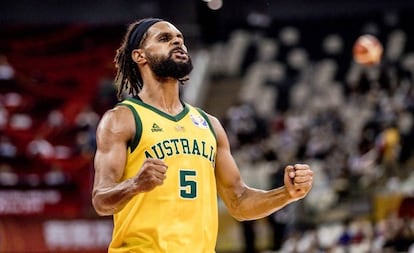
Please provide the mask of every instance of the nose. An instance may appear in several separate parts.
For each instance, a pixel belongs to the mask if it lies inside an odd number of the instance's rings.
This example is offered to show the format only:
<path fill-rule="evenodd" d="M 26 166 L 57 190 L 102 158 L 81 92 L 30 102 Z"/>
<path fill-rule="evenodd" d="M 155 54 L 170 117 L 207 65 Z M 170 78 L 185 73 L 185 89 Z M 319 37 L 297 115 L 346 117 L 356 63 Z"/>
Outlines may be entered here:
<path fill-rule="evenodd" d="M 181 46 L 183 45 L 183 41 L 180 37 L 176 37 L 172 40 L 172 44 L 175 46 Z"/>

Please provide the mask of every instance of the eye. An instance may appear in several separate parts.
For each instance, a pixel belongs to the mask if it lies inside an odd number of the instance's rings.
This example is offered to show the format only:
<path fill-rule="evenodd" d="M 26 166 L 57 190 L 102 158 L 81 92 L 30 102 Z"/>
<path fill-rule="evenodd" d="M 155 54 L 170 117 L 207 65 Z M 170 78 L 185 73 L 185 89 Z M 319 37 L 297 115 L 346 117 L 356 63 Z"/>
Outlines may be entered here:
<path fill-rule="evenodd" d="M 169 41 L 171 36 L 167 35 L 163 35 L 159 37 L 159 41 L 161 42 L 165 42 Z"/>

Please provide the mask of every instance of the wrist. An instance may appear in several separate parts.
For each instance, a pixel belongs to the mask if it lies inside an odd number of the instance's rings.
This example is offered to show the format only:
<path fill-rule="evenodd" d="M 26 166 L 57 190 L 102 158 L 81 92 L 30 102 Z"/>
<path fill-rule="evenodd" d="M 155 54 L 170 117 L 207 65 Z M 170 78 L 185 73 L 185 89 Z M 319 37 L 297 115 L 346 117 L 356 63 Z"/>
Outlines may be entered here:
<path fill-rule="evenodd" d="M 142 192 L 139 186 L 139 183 L 134 179 L 136 178 L 132 178 L 128 179 L 124 182 L 127 182 L 128 185 L 127 185 L 126 189 L 128 189 L 128 194 L 132 196 L 131 197 Z"/>
<path fill-rule="evenodd" d="M 282 187 L 284 188 L 283 189 L 286 195 L 286 200 L 287 204 L 289 204 L 296 201 L 295 195 L 294 193 L 294 189 L 289 189 L 286 185 Z"/>

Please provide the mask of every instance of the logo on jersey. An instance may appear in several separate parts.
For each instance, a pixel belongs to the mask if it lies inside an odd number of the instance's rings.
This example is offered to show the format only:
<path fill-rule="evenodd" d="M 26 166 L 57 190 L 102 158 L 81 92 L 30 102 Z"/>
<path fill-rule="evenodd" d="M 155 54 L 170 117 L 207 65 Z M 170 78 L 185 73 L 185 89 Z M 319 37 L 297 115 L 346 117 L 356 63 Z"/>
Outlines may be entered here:
<path fill-rule="evenodd" d="M 203 117 L 199 115 L 195 115 L 191 114 L 190 117 L 192 121 L 194 124 L 195 125 L 200 128 L 207 129 L 209 128 L 207 127 L 209 127 L 207 122 Z"/>
<path fill-rule="evenodd" d="M 153 132 L 162 132 L 163 130 L 163 129 L 159 127 L 156 123 L 153 123 L 151 130 Z"/>

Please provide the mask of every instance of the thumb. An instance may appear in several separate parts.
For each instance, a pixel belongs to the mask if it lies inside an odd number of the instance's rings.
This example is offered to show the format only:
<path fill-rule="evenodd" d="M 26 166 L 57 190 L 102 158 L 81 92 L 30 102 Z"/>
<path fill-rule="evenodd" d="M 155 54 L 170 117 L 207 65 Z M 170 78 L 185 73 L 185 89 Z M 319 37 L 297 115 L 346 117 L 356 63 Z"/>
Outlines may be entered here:
<path fill-rule="evenodd" d="M 293 166 L 290 165 L 285 168 L 285 174 L 284 179 L 285 177 L 285 185 L 292 185 L 294 184 L 295 172 L 294 166 Z"/>

